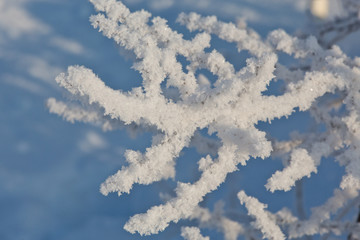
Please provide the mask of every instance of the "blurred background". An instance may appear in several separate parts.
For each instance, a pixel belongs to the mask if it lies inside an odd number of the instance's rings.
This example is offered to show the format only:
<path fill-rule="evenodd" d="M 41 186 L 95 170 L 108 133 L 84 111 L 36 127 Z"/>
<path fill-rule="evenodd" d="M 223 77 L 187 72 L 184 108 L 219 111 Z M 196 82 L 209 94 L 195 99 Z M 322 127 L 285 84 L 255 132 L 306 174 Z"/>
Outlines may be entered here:
<path fill-rule="evenodd" d="M 127 233 L 122 227 L 131 215 L 144 212 L 150 207 L 162 203 L 162 195 L 172 195 L 176 181 L 195 181 L 198 176 L 196 163 L 202 155 L 192 148 L 186 149 L 177 162 L 177 178 L 146 186 L 135 186 L 130 195 L 118 197 L 115 193 L 105 197 L 99 193 L 99 185 L 125 163 L 123 155 L 125 149 L 143 150 L 151 144 L 151 133 L 141 133 L 132 138 L 125 129 L 107 133 L 94 126 L 79 123 L 71 124 L 48 112 L 44 102 L 50 97 L 63 98 L 64 92 L 56 85 L 55 77 L 70 65 L 83 65 L 92 69 L 110 87 L 126 91 L 141 84 L 141 76 L 131 68 L 133 62 L 122 55 L 122 50 L 113 42 L 91 27 L 88 18 L 96 12 L 87 0 L 0 0 L 0 239 L 23 240 L 61 239 L 65 240 L 98 239 L 181 239 L 179 224 L 173 224 L 164 232 L 157 236 L 143 237 Z M 308 0 L 181 0 L 128 0 L 123 1 L 132 11 L 142 9 L 167 19 L 170 26 L 188 37 L 193 36 L 175 21 L 180 12 L 197 12 L 203 15 L 215 15 L 222 21 L 244 21 L 264 38 L 271 30 L 282 28 L 289 33 L 295 33 L 302 29 L 310 29 L 312 24 Z M 203 204 L 213 210 L 215 203 L 223 199 L 225 212 L 243 212 L 235 194 L 243 188 L 250 195 L 255 196 L 268 205 L 271 211 L 277 211 L 285 206 L 295 213 L 294 191 L 269 194 L 265 188 L 266 180 L 278 169 L 282 168 L 281 161 L 274 159 L 253 159 L 239 171 L 229 175 L 226 182 L 216 191 L 207 196 Z M 323 161 L 317 174 L 304 181 L 304 198 L 307 215 L 312 207 L 322 204 L 339 184 L 343 171 L 331 158 Z M 289 132 L 307 130 L 311 120 L 308 113 L 296 113 L 288 119 L 274 120 L 271 125 L 259 122 L 259 128 L 280 139 L 289 139 Z M 234 45 L 223 42 L 215 37 L 211 42 L 233 64 L 241 68 Z M 353 34 L 338 43 L 349 56 L 360 56 L 359 34 Z M 341 15 L 341 10 L 332 0 L 325 18 Z M 216 239 L 222 239 L 222 234 L 206 229 L 204 234 Z"/>

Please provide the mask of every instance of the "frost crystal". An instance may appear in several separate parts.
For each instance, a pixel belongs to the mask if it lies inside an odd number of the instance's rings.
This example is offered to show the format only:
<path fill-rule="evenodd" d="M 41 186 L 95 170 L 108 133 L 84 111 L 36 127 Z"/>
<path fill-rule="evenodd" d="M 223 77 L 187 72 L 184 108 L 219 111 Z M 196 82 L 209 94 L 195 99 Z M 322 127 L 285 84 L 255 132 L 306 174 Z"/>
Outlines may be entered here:
<path fill-rule="evenodd" d="M 224 231 L 226 239 L 236 239 L 240 233 L 250 237 L 260 229 L 264 237 L 271 239 L 285 239 L 285 235 L 296 237 L 332 231 L 323 225 L 329 214 L 342 207 L 347 201 L 356 197 L 360 188 L 359 139 L 360 68 L 358 63 L 349 58 L 336 46 L 325 51 L 314 37 L 300 38 L 292 37 L 281 30 L 272 31 L 264 41 L 253 30 L 220 21 L 215 17 L 203 17 L 194 13 L 179 15 L 178 22 L 197 34 L 190 40 L 185 40 L 182 35 L 169 28 L 165 20 L 159 17 L 151 18 L 151 14 L 145 11 L 131 12 L 121 1 L 109 0 L 90 0 L 99 14 L 90 17 L 92 25 L 109 38 L 114 39 L 116 43 L 135 54 L 136 61 L 132 67 L 140 72 L 143 80 L 143 85 L 128 92 L 111 89 L 91 70 L 83 66 L 70 66 L 67 71 L 56 78 L 57 83 L 73 95 L 82 104 L 66 103 L 50 98 L 47 104 L 51 112 L 63 116 L 64 120 L 96 123 L 106 130 L 132 125 L 154 128 L 156 133 L 151 146 L 143 153 L 127 149 L 125 155 L 128 165 L 124 166 L 101 185 L 100 193 L 107 195 L 112 192 L 129 193 L 134 184 L 150 184 L 157 181 L 175 177 L 175 161 L 184 148 L 192 146 L 211 154 L 199 160 L 200 179 L 193 183 L 177 182 L 176 196 L 162 205 L 152 207 L 147 212 L 131 217 L 124 227 L 127 231 L 144 235 L 155 234 L 163 230 L 172 222 L 177 222 L 182 219 L 197 219 L 205 226 L 211 226 Z M 242 191 L 237 195 L 255 221 L 252 228 L 218 215 L 221 222 L 215 223 L 203 217 L 215 216 L 198 206 L 206 195 L 219 187 L 225 180 L 228 174 L 237 170 L 240 163 L 243 167 L 250 158 L 268 158 L 272 152 L 283 157 L 290 156 L 290 163 L 281 171 L 277 171 L 268 181 L 266 186 L 270 191 L 291 189 L 297 181 L 316 172 L 322 158 L 336 154 L 338 161 L 346 166 L 346 173 L 340 186 L 344 190 L 337 190 L 334 196 L 308 220 L 303 222 L 285 211 L 272 215 L 264 210 L 265 206 Z M 297 135 L 289 142 L 270 141 L 263 132 L 254 127 L 260 121 L 268 121 L 293 114 L 295 108 L 304 111 L 310 110 L 314 118 L 327 126 L 327 130 L 320 134 Z M 237 71 L 219 51 L 209 51 L 211 35 L 216 35 L 222 40 L 236 44 L 238 51 L 248 51 L 251 57 L 246 60 L 246 66 Z M 339 93 L 339 98 L 346 106 L 348 116 L 333 117 L 329 112 L 335 107 L 323 96 L 329 93 Z M 278 96 L 263 94 L 270 82 L 279 79 L 285 80 L 284 92 Z M 290 55 L 299 62 L 299 67 L 294 69 L 280 64 L 277 57 L 280 52 Z M 182 235 L 187 239 L 209 239 L 201 236 L 198 228 L 183 228 Z M 208 129 L 209 134 L 216 133 L 221 143 L 204 137 L 198 132 L 202 129 Z M 213 85 L 202 75 L 198 73 L 203 68 L 217 77 Z M 163 81 L 170 88 L 176 89 L 177 99 L 168 97 L 162 86 Z M 182 56 L 189 62 L 185 72 L 177 56 Z M 284 234 L 279 225 L 285 226 Z M 297 228 L 288 228 L 296 223 Z"/>
<path fill-rule="evenodd" d="M 279 190 L 283 190 L 287 191 L 291 189 L 291 187 L 295 185 L 295 181 L 300 179 L 305 176 L 310 177 L 310 174 L 317 171 L 316 167 L 312 158 L 310 157 L 305 149 L 295 149 L 291 155 L 291 161 L 289 166 L 285 168 L 282 172 L 278 171 L 270 178 L 266 186 L 270 191 Z"/>
<path fill-rule="evenodd" d="M 259 228 L 263 234 L 265 238 L 273 240 L 281 240 L 285 239 L 285 237 L 280 228 L 276 224 L 274 220 L 270 217 L 268 213 L 264 210 L 267 206 L 261 203 L 256 199 L 248 196 L 242 191 L 238 193 L 238 197 L 242 204 L 246 204 L 245 205 L 248 210 L 250 215 L 254 216 L 256 220 L 254 224 L 256 228 Z"/>
<path fill-rule="evenodd" d="M 209 240 L 209 237 L 203 237 L 201 234 L 199 229 L 195 227 L 185 227 L 181 229 L 183 230 L 182 231 L 181 236 L 185 238 L 183 239 L 190 240 Z"/>

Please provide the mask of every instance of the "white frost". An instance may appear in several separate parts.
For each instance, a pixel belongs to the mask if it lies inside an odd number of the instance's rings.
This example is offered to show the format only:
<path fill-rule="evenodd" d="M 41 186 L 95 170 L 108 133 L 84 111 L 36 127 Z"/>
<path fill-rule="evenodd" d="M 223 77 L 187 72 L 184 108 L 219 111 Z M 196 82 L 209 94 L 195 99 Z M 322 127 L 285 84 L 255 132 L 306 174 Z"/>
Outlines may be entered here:
<path fill-rule="evenodd" d="M 196 227 L 183 227 L 181 230 L 181 235 L 184 239 L 189 240 L 210 240 L 210 238 L 208 237 L 203 237 L 200 232 L 200 229 Z"/>
<path fill-rule="evenodd" d="M 244 191 L 240 191 L 238 194 L 238 197 L 242 205 L 243 203 L 247 209 L 249 213 L 249 215 L 253 216 L 255 218 L 255 222 L 254 224 L 256 228 L 260 229 L 265 239 L 266 238 L 272 240 L 284 240 L 285 236 L 282 232 L 280 228 L 265 209 L 267 205 L 261 203 L 255 198 L 246 195 Z"/>
<path fill-rule="evenodd" d="M 311 172 L 317 172 L 316 166 L 314 160 L 309 155 L 305 149 L 297 149 L 292 152 L 291 157 L 290 164 L 284 170 L 280 171 L 276 171 L 268 181 L 266 185 L 267 189 L 273 192 L 276 190 L 280 190 L 289 191 L 291 187 L 295 185 L 295 181 L 299 180 L 305 176 L 310 177 Z"/>
<path fill-rule="evenodd" d="M 71 94 L 73 99 L 82 104 L 66 103 L 50 98 L 47 103 L 50 111 L 63 117 L 70 122 L 77 121 L 96 123 L 108 131 L 123 126 L 150 126 L 156 135 L 145 152 L 125 150 L 126 164 L 100 186 L 100 191 L 105 195 L 115 191 L 119 195 L 130 192 L 134 184 L 150 184 L 154 182 L 175 177 L 175 162 L 184 148 L 194 145 L 200 153 L 210 154 L 198 161 L 201 176 L 193 183 L 177 182 L 176 195 L 164 204 L 152 207 L 146 212 L 131 217 L 124 227 L 129 232 L 144 235 L 155 234 L 163 230 L 172 222 L 176 223 L 182 219 L 201 218 L 196 213 L 205 196 L 219 187 L 225 180 L 228 174 L 245 165 L 250 158 L 267 158 L 273 152 L 283 157 L 291 156 L 290 164 L 270 178 L 266 186 L 270 191 L 290 189 L 297 180 L 316 172 L 322 158 L 336 154 L 337 160 L 347 168 L 341 187 L 345 190 L 337 192 L 324 206 L 317 209 L 308 222 L 296 220 L 291 214 L 280 213 L 275 216 L 265 210 L 266 206 L 253 197 L 248 197 L 242 190 L 237 196 L 255 219 L 255 225 L 268 239 L 286 239 L 276 222 L 277 217 L 289 236 L 312 235 L 323 231 L 320 225 L 329 218 L 331 212 L 344 206 L 347 201 L 355 197 L 360 186 L 359 150 L 360 74 L 358 63 L 349 58 L 337 47 L 324 50 L 313 36 L 302 38 L 293 37 L 281 30 L 272 31 L 265 40 L 244 24 L 223 23 L 213 16 L 203 17 L 195 13 L 181 14 L 177 22 L 186 26 L 188 30 L 197 32 L 192 39 L 187 40 L 180 34 L 169 27 L 164 19 L 152 16 L 146 11 L 131 12 L 122 2 L 114 0 L 90 0 L 99 14 L 90 17 L 92 25 L 127 51 L 133 52 L 136 60 L 133 66 L 142 76 L 142 86 L 126 92 L 108 87 L 94 71 L 83 66 L 71 66 L 56 78 L 57 83 Z M 288 143 L 270 142 L 265 133 L 256 128 L 257 123 L 291 115 L 295 109 L 310 111 L 315 120 L 326 125 L 326 132 L 320 134 L 310 133 L 294 136 Z M 234 44 L 239 52 L 246 50 L 250 55 L 244 67 L 238 70 L 217 50 L 209 51 L 212 35 Z M 245 231 L 242 225 L 235 223 L 224 216 L 221 224 L 216 225 L 207 220 L 200 221 L 226 231 L 225 223 L 229 223 L 234 229 L 227 237 L 232 240 Z M 284 90 L 279 96 L 263 95 L 271 81 L 284 79 Z M 278 53 L 290 54 L 298 64 L 296 70 L 278 63 Z M 337 105 L 344 104 L 350 116 L 335 117 L 330 114 Z M 182 230 L 188 238 L 201 239 L 197 228 Z M 198 72 L 204 68 L 216 77 L 213 85 Z M 209 134 L 216 134 L 219 140 L 207 139 L 198 132 L 206 128 Z M 330 102 L 326 100 L 329 93 L 339 94 L 335 102 Z M 188 63 L 185 70 L 178 60 L 179 55 L 184 57 Z M 176 96 L 168 93 L 170 88 L 176 90 Z M 298 228 L 291 228 L 298 223 Z"/>

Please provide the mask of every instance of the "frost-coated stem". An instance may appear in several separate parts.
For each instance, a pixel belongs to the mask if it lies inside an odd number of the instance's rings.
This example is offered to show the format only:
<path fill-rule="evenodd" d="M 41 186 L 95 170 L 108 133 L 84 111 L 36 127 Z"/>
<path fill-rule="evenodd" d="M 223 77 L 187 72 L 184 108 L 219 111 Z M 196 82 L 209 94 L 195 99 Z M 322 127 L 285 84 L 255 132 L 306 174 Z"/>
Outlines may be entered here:
<path fill-rule="evenodd" d="M 297 183 L 299 220 L 285 209 L 273 214 L 266 210 L 266 205 L 240 191 L 238 197 L 248 210 L 249 215 L 255 218 L 255 227 L 261 231 L 264 237 L 271 239 L 284 239 L 340 231 L 356 230 L 356 226 L 333 222 L 331 217 L 339 211 L 347 211 L 347 202 L 357 197 L 360 189 L 360 83 L 360 60 L 347 57 L 337 46 L 324 50 L 313 36 L 302 39 L 290 36 L 282 30 L 271 31 L 264 41 L 254 30 L 222 22 L 215 17 L 203 17 L 195 13 L 181 14 L 177 21 L 196 33 L 191 40 L 184 39 L 183 35 L 171 29 L 163 18 L 153 16 L 145 10 L 132 12 L 119 0 L 90 0 L 98 13 L 90 18 L 92 25 L 123 48 L 134 53 L 135 61 L 132 67 L 142 75 L 142 86 L 127 92 L 110 88 L 91 70 L 83 66 L 71 66 L 56 78 L 57 83 L 72 95 L 74 102 L 67 103 L 50 98 L 46 103 L 50 111 L 71 122 L 77 121 L 96 124 L 107 130 L 131 126 L 151 127 L 155 135 L 150 146 L 144 152 L 125 150 L 127 164 L 106 180 L 99 190 L 105 195 L 115 191 L 119 195 L 130 192 L 134 184 L 150 184 L 154 182 L 176 177 L 175 164 L 183 149 L 194 146 L 203 154 L 212 154 L 198 160 L 201 177 L 193 183 L 178 182 L 175 197 L 164 204 L 150 208 L 147 212 L 131 217 L 124 227 L 127 231 L 144 235 L 154 234 L 164 230 L 172 222 L 193 218 L 205 196 L 219 187 L 225 180 L 228 174 L 237 170 L 240 165 L 245 166 L 250 159 L 259 157 L 265 159 L 272 154 L 290 158 L 289 164 L 273 174 L 266 184 L 267 189 L 273 192 L 278 190 L 289 191 Z M 335 156 L 338 163 L 345 166 L 346 173 L 334 195 L 325 204 L 314 209 L 310 217 L 306 220 L 302 205 L 299 184 L 302 178 L 316 174 L 322 158 Z M 317 124 L 323 123 L 326 127 L 325 132 L 315 132 L 293 135 L 287 143 L 273 140 L 274 150 L 265 133 L 255 128 L 259 122 L 290 116 L 295 110 L 310 111 Z M 218 36 L 221 40 L 236 44 L 238 52 L 246 50 L 250 55 L 245 66 L 238 70 L 217 50 L 210 50 L 212 34 Z M 227 218 L 220 218 L 223 223 L 214 226 L 224 230 L 225 221 L 232 229 L 225 238 L 234 239 L 241 234 L 251 237 L 245 233 L 245 227 Z M 271 81 L 284 80 L 284 87 L 278 96 L 264 94 Z M 188 239 L 203 239 L 198 228 L 183 228 L 182 235 Z M 294 58 L 295 66 L 291 67 L 279 62 L 278 54 L 287 54 Z M 217 140 L 203 138 L 198 132 L 204 129 L 217 136 Z M 216 77 L 212 84 L 199 72 L 205 70 Z M 189 63 L 184 67 L 178 60 L 180 55 Z M 174 97 L 169 97 L 165 92 L 170 89 L 174 90 Z M 341 92 L 333 103 L 328 99 Z M 345 105 L 341 113 L 335 105 Z"/>

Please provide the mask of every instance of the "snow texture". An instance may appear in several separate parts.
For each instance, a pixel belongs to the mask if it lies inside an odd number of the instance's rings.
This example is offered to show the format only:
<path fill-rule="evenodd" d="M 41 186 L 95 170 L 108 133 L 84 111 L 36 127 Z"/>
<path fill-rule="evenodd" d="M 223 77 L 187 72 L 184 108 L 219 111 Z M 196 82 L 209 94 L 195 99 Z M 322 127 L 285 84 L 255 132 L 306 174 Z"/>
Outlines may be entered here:
<path fill-rule="evenodd" d="M 238 193 L 238 197 L 241 203 L 245 205 L 248 211 L 251 216 L 255 217 L 255 222 L 254 224 L 256 228 L 260 229 L 263 234 L 264 238 L 270 239 L 273 240 L 281 240 L 285 239 L 285 235 L 282 232 L 279 226 L 278 227 L 273 218 L 272 220 L 271 218 L 265 209 L 267 207 L 266 205 L 261 203 L 255 198 L 247 196 L 243 190 Z"/>
<path fill-rule="evenodd" d="M 209 240 L 209 237 L 203 237 L 200 232 L 200 229 L 195 227 L 183 227 L 181 230 L 181 235 L 184 239 L 189 240 Z"/>

